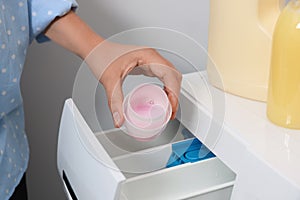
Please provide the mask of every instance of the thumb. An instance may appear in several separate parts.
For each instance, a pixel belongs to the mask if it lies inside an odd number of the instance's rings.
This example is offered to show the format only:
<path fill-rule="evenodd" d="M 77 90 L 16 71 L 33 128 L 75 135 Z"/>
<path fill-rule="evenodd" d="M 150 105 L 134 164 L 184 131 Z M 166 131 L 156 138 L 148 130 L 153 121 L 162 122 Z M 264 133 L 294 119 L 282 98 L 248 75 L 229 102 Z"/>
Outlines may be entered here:
<path fill-rule="evenodd" d="M 115 84 L 113 84 L 109 85 L 106 89 L 108 100 L 109 107 L 112 114 L 113 119 L 115 127 L 121 127 L 124 121 L 123 111 L 123 107 L 122 102 L 123 104 L 123 99 L 122 84 L 120 80 Z"/>

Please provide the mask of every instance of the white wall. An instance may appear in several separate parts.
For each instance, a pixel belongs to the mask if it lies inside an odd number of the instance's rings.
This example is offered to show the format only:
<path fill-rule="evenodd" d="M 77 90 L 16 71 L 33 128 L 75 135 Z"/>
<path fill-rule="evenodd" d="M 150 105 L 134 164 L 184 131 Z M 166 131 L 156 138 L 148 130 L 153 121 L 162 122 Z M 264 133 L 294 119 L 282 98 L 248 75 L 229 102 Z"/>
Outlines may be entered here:
<path fill-rule="evenodd" d="M 31 151 L 31 157 L 28 172 L 28 187 L 30 200 L 54 200 L 65 199 L 56 169 L 56 149 L 59 121 L 64 100 L 71 96 L 74 78 L 81 63 L 80 59 L 54 44 L 50 42 L 45 44 L 33 44 L 30 49 L 22 79 L 22 88 L 25 106 L 26 124 L 26 129 L 29 139 Z M 206 47 L 207 43 L 209 0 L 195 0 L 185 1 L 163 0 L 133 0 L 129 1 L 119 0 L 78 0 L 80 7 L 77 13 L 96 30 L 100 34 L 106 37 L 113 35 L 125 30 L 141 27 L 160 27 L 172 29 L 182 32 L 193 38 L 199 43 Z M 105 124 L 105 129 L 112 127 L 111 119 L 108 111 L 103 89 L 99 88 L 97 95 L 98 109 L 98 116 L 101 124 Z M 183 61 L 169 54 L 163 54 L 169 59 L 184 73 L 193 70 L 185 66 Z M 205 65 L 205 61 L 199 56 L 200 67 Z M 187 53 L 196 56 L 190 49 L 186 49 Z"/>

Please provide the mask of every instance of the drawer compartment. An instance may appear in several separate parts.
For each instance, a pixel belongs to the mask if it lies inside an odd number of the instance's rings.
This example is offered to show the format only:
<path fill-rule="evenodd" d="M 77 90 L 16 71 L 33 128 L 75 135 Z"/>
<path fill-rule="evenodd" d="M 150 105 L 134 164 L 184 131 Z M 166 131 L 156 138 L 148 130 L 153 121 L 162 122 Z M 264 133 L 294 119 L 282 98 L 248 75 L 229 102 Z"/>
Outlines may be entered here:
<path fill-rule="evenodd" d="M 175 148 L 179 147 L 182 155 L 189 155 L 185 157 L 194 158 L 195 154 L 195 148 L 189 148 L 196 139 L 177 119 L 170 122 L 164 132 L 159 137 L 152 141 L 146 142 L 137 141 L 123 133 L 121 129 L 114 129 L 107 131 L 94 133 L 90 128 L 72 101 L 70 99 L 65 105 L 60 128 L 58 150 L 58 169 L 63 181 L 68 179 L 68 187 L 72 192 L 73 196 L 80 200 L 90 199 L 121 200 L 139 200 L 143 199 L 156 200 L 196 199 L 215 200 L 223 200 L 230 199 L 232 189 L 234 184 L 235 174 L 216 157 L 210 156 L 182 164 L 177 164 L 173 165 Z M 177 158 L 181 154 L 177 152 Z M 186 152 L 182 151 L 182 147 L 185 151 L 186 146 Z M 189 154 L 183 154 L 188 152 L 192 152 Z M 201 151 L 199 147 L 199 156 Z"/>
<path fill-rule="evenodd" d="M 191 163 L 187 163 L 168 168 L 166 168 L 171 155 L 174 150 L 174 146 L 190 145 L 195 141 L 184 127 L 178 126 L 179 122 L 175 120 L 166 130 L 166 135 L 171 134 L 167 131 L 175 131 L 174 128 L 178 129 L 176 136 L 173 135 L 173 139 L 169 144 L 163 139 L 148 144 L 143 142 L 133 141 L 124 138 L 118 129 L 102 133 L 98 133 L 97 137 L 100 143 L 103 143 L 114 162 L 125 178 L 120 184 L 119 191 L 115 198 L 122 200 L 161 200 L 191 199 L 218 200 L 223 200 L 230 199 L 231 194 L 235 178 L 235 174 L 217 158 L 211 156 L 207 159 Z M 116 144 L 123 147 L 127 144 L 130 151 L 122 151 L 113 145 L 108 145 L 104 138 L 110 138 L 111 144 Z M 206 150 L 203 147 L 201 151 Z M 121 137 L 113 137 L 117 135 Z"/>
<path fill-rule="evenodd" d="M 155 200 L 161 199 L 162 200 L 189 199 L 206 199 L 223 200 L 230 199 L 231 192 L 234 182 L 235 174 L 230 170 L 217 158 L 212 158 L 194 163 L 189 163 L 174 167 L 127 179 L 121 184 L 121 191 L 122 195 L 120 199 L 125 200 L 125 199 L 136 200 L 144 199 Z"/>

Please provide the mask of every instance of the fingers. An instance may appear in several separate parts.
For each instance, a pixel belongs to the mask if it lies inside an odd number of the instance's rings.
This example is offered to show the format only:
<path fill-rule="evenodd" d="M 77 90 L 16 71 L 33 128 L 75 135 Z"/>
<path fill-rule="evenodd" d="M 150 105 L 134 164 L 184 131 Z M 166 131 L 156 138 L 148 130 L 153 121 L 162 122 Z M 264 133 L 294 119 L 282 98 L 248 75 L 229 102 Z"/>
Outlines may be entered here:
<path fill-rule="evenodd" d="M 121 127 L 124 121 L 123 110 L 123 104 L 122 106 L 123 101 L 122 82 L 121 80 L 117 80 L 114 84 L 108 84 L 103 87 L 105 87 L 108 100 L 109 107 L 112 114 L 113 119 L 115 127 L 119 128 L 120 127 Z"/>
<path fill-rule="evenodd" d="M 172 114 L 171 119 L 175 119 L 177 111 L 178 111 L 179 99 L 182 77 L 181 73 L 176 70 L 172 65 L 168 63 L 168 65 L 154 64 L 150 64 L 151 73 L 155 76 L 159 78 L 164 84 L 164 89 L 167 95 L 169 100 L 172 107 Z"/>
<path fill-rule="evenodd" d="M 171 105 L 172 109 L 172 113 L 171 118 L 172 120 L 175 119 L 177 111 L 178 111 L 178 98 L 171 90 L 166 87 L 164 87 L 164 89 L 167 95 Z"/>
<path fill-rule="evenodd" d="M 178 108 L 178 99 L 180 91 L 181 86 L 182 76 L 180 72 L 176 70 L 176 68 L 169 61 L 165 59 L 156 51 L 152 49 L 147 49 L 146 53 L 143 55 L 145 59 L 143 61 L 139 62 L 139 67 L 134 68 L 131 72 L 131 74 L 143 74 L 147 76 L 154 77 L 156 77 L 161 80 L 164 84 L 166 93 L 167 93 L 170 102 L 172 106 L 172 115 L 171 119 L 175 119 Z"/>
<path fill-rule="evenodd" d="M 171 119 L 175 119 L 178 108 L 178 99 L 180 91 L 182 77 L 180 72 L 178 72 L 174 66 L 169 62 L 152 49 L 142 49 L 144 50 L 133 51 L 129 53 L 125 54 L 118 58 L 118 60 L 110 64 L 105 70 L 100 78 L 100 82 L 104 85 L 106 92 L 108 100 L 109 107 L 111 111 L 115 127 L 121 127 L 124 121 L 123 110 L 123 101 L 122 82 L 128 73 L 135 74 L 143 74 L 147 76 L 156 77 L 162 81 L 165 87 L 164 88 L 170 102 L 172 109 L 172 114 Z"/>
<path fill-rule="evenodd" d="M 172 114 L 171 119 L 175 119 L 178 109 L 179 102 L 179 98 L 181 82 L 181 76 L 177 77 L 171 76 L 172 77 L 168 77 L 164 78 L 163 83 L 164 81 L 165 88 L 164 90 L 166 91 L 168 98 L 172 107 Z"/>

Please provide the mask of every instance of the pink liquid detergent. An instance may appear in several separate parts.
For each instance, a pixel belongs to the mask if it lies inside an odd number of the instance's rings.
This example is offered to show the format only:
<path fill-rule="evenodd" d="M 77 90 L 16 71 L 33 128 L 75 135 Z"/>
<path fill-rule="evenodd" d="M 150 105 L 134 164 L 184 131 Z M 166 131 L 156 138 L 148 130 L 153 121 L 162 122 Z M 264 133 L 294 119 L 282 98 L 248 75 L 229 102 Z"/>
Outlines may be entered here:
<path fill-rule="evenodd" d="M 160 87 L 156 85 L 152 84 L 142 84 L 137 87 L 130 93 L 125 97 L 123 107 L 125 120 L 124 124 L 126 128 L 126 133 L 131 136 L 140 141 L 147 141 L 152 139 L 160 134 L 165 128 L 171 116 L 172 110 L 167 96 L 164 90 Z"/>
<path fill-rule="evenodd" d="M 154 100 L 148 100 L 150 101 L 145 101 L 141 102 L 138 104 L 133 106 L 133 109 L 135 113 L 143 118 L 148 118 L 155 119 L 163 115 L 165 111 L 161 105 L 155 103 Z"/>

